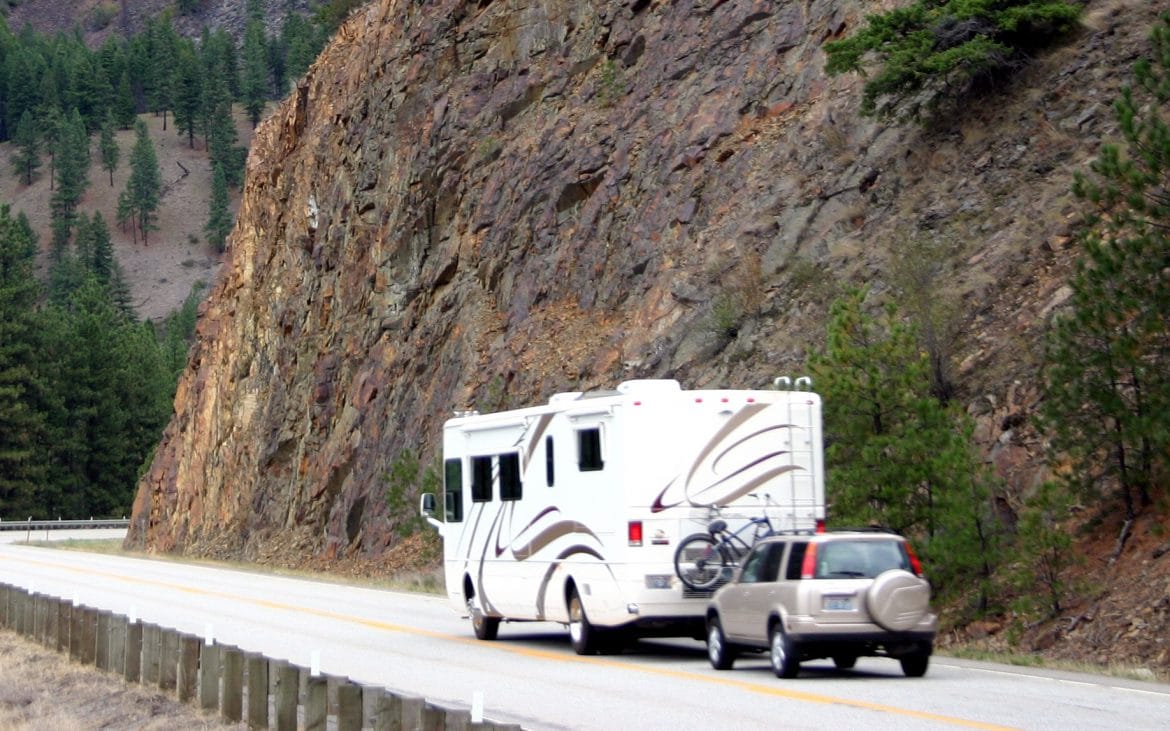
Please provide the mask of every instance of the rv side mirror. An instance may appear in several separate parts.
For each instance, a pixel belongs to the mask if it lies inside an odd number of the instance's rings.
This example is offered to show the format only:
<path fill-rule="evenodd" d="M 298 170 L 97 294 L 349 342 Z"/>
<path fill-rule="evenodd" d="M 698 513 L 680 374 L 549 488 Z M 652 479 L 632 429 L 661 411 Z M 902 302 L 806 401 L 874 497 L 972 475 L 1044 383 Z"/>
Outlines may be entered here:
<path fill-rule="evenodd" d="M 420 512 L 421 516 L 429 518 L 434 516 L 437 507 L 436 498 L 433 493 L 423 493 L 420 498 Z"/>

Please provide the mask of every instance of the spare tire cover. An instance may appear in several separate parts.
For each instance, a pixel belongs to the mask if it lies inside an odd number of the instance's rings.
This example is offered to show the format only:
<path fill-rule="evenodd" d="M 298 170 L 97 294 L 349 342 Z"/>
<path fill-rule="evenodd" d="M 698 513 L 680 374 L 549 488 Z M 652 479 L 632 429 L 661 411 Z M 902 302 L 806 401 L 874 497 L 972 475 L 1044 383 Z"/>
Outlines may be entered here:
<path fill-rule="evenodd" d="M 929 611 L 930 589 L 928 582 L 907 571 L 899 569 L 891 569 L 877 576 L 868 591 L 866 597 L 867 608 L 873 621 L 883 628 L 890 631 L 902 631 L 912 628 Z"/>

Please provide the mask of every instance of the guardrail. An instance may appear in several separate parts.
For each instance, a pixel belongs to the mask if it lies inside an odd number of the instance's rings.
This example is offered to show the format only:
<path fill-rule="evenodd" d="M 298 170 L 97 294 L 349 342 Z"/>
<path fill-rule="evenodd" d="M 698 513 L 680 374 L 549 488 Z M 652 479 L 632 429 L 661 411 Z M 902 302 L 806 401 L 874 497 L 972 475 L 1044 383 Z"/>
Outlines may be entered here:
<path fill-rule="evenodd" d="M 91 529 L 106 528 L 128 528 L 130 522 L 128 518 L 111 518 L 107 519 L 92 518 L 77 520 L 7 520 L 0 519 L 0 531 L 9 530 L 30 530 L 34 531 Z"/>
<path fill-rule="evenodd" d="M 229 723 L 247 722 L 248 727 L 281 731 L 360 731 L 364 729 L 427 731 L 524 731 L 520 725 L 487 721 L 479 711 L 446 707 L 416 696 L 358 683 L 348 678 L 321 674 L 317 668 L 304 668 L 285 660 L 275 659 L 161 626 L 0 582 L 0 630 L 10 630 L 78 662 L 132 682 L 160 689 Z"/>

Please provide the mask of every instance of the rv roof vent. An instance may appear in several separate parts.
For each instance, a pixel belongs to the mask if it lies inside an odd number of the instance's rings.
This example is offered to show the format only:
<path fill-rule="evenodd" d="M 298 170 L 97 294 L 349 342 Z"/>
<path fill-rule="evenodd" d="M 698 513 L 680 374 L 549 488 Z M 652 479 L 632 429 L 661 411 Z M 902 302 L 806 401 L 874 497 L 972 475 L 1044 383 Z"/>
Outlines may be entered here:
<path fill-rule="evenodd" d="M 626 395 L 635 394 L 678 392 L 682 390 L 678 381 L 673 379 L 638 379 L 622 382 L 617 388 L 618 392 Z"/>
<path fill-rule="evenodd" d="M 552 404 L 566 402 L 576 400 L 582 396 L 582 392 L 578 391 L 573 392 L 563 392 L 552 395 L 549 399 L 549 403 Z"/>

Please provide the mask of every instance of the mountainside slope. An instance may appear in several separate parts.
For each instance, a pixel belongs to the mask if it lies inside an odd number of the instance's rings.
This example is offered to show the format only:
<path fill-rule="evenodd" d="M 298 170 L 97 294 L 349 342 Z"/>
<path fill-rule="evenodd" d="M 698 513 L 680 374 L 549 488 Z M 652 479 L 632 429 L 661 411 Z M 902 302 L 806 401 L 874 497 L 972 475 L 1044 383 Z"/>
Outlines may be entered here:
<path fill-rule="evenodd" d="M 404 447 L 433 460 L 441 423 L 454 408 L 502 408 L 542 401 L 556 391 L 609 387 L 626 378 L 676 377 L 687 386 L 759 386 L 799 370 L 810 347 L 822 340 L 824 314 L 838 282 L 868 282 L 879 294 L 889 286 L 888 263 L 903 242 L 921 237 L 949 249 L 947 289 L 962 297 L 967 315 L 959 388 L 979 424 L 978 437 L 1008 483 L 1008 505 L 1043 474 L 1027 414 L 1036 397 L 1035 347 L 1046 318 L 1062 300 L 1070 255 L 1071 179 L 1115 126 L 1109 106 L 1164 2 L 1091 0 L 1083 31 L 1068 45 L 1036 60 L 1013 85 L 941 130 L 875 123 L 857 116 L 861 79 L 824 77 L 822 43 L 855 29 L 872 4 L 848 0 L 722 2 L 718 0 L 544 3 L 377 0 L 349 19 L 292 96 L 257 132 L 229 258 L 207 302 L 172 421 L 139 488 L 128 544 L 156 550 L 294 563 L 305 557 L 385 556 L 396 544 L 395 526 L 408 516 L 388 514 L 384 475 Z"/>

